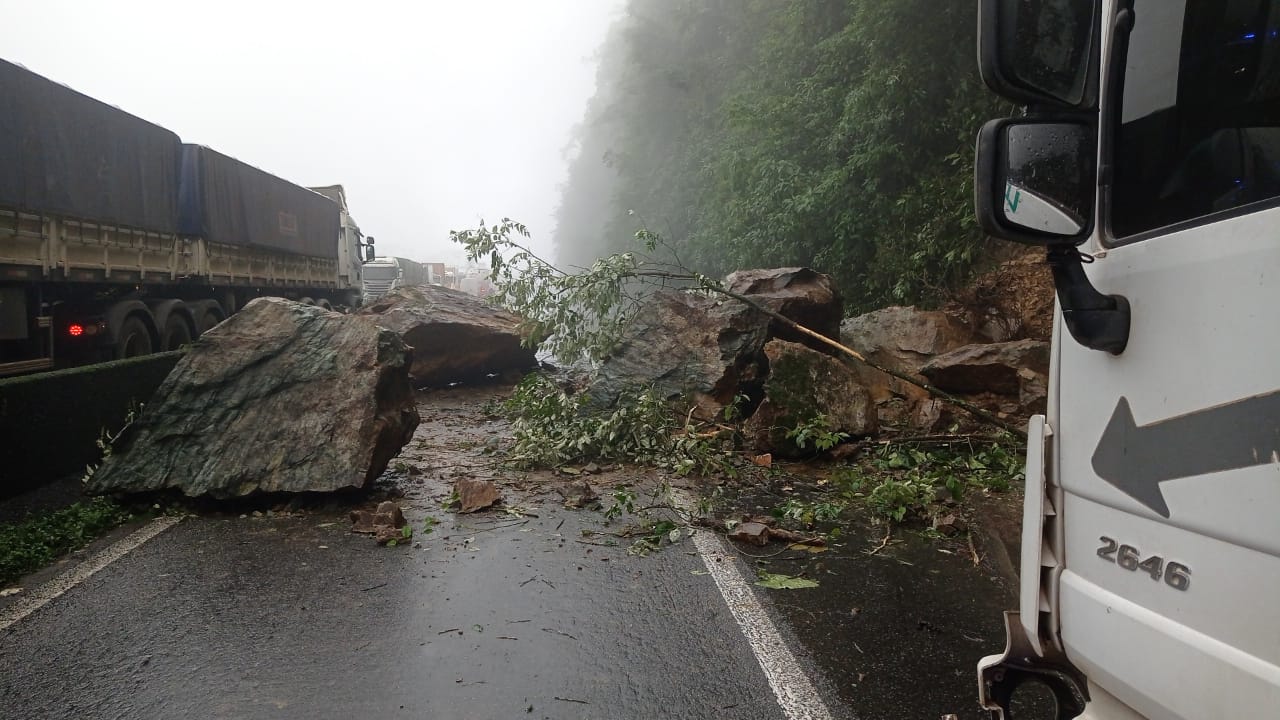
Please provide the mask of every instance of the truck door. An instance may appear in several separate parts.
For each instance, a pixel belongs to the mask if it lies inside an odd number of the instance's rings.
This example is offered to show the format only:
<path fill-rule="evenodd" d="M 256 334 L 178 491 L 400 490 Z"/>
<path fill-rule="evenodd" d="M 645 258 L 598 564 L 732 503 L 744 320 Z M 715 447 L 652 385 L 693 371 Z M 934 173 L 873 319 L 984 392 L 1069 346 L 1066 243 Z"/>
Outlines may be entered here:
<path fill-rule="evenodd" d="M 1114 132 L 1113 151 L 1099 158 L 1105 196 L 1094 237 L 1081 249 L 1094 258 L 1086 272 L 1099 291 L 1127 298 L 1132 315 L 1128 343 L 1119 355 L 1088 349 L 1059 328 L 1050 476 L 1060 487 L 1061 570 L 1053 600 L 1062 647 L 1071 663 L 1087 674 L 1094 701 L 1107 694 L 1149 718 L 1280 718 L 1280 0 L 1136 0 L 1121 93 L 1102 88 L 1101 132 Z"/>

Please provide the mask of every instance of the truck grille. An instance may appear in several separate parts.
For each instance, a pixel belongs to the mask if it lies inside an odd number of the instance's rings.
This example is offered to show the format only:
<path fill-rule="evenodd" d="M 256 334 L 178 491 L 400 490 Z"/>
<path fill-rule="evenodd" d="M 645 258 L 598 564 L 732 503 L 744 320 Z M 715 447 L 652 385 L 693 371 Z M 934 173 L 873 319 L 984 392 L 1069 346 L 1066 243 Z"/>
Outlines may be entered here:
<path fill-rule="evenodd" d="M 364 294 L 366 298 L 371 300 L 380 298 L 388 293 L 394 284 L 392 280 L 382 281 L 375 280 L 373 281 L 366 281 L 363 285 Z"/>

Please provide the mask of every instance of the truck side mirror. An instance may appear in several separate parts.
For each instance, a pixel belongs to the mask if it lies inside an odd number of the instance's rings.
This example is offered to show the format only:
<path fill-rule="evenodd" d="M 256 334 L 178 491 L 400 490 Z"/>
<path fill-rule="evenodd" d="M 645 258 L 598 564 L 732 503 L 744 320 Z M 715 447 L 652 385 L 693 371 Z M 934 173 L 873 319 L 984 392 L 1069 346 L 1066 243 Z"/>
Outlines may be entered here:
<path fill-rule="evenodd" d="M 979 7 L 979 62 L 981 75 L 988 86 L 999 95 L 1018 102 L 1035 105 L 1045 104 L 1070 109 L 1097 108 L 1101 7 L 1101 0 L 981 0 Z"/>
<path fill-rule="evenodd" d="M 371 236 L 366 238 L 364 259 L 365 263 L 374 261 L 375 257 L 375 238 Z"/>
<path fill-rule="evenodd" d="M 1093 259 L 1082 255 L 1075 247 L 1089 238 L 1095 225 L 1097 130 L 1092 118 L 1078 115 L 1061 118 L 1007 119 L 988 122 L 979 134 L 975 184 L 975 198 L 979 223 L 989 235 L 1021 243 L 1047 247 L 1047 262 L 1051 269 L 1064 323 L 1073 338 L 1085 347 L 1118 355 L 1124 351 L 1129 337 L 1131 310 L 1126 297 L 1101 293 L 1092 284 L 1082 264 Z"/>
<path fill-rule="evenodd" d="M 1090 120 L 1069 117 L 1065 119 L 1027 119 L 990 121 L 982 128 L 978 141 L 975 184 L 975 203 L 979 224 L 990 235 L 1025 244 L 1038 245 L 1079 245 L 1091 235 L 1094 225 L 1096 190 L 1096 130 Z"/>

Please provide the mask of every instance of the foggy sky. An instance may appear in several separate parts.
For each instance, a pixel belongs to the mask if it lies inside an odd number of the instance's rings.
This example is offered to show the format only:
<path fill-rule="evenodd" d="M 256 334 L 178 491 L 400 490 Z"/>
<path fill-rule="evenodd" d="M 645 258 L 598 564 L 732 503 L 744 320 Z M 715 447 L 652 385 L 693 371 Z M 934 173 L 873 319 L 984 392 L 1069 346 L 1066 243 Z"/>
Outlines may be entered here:
<path fill-rule="evenodd" d="M 377 237 L 379 254 L 404 256 L 421 261 L 461 262 L 462 251 L 448 241 L 448 230 L 474 227 L 481 217 L 491 224 L 506 215 L 528 224 L 539 252 L 549 255 L 554 211 L 566 170 L 564 150 L 594 88 L 596 53 L 624 0 L 360 0 L 330 1 L 224 0 L 214 3 L 142 0 L 0 0 L 0 57 L 176 132 L 186 142 L 207 145 L 300 185 L 344 184 L 352 215 L 365 233 Z"/>

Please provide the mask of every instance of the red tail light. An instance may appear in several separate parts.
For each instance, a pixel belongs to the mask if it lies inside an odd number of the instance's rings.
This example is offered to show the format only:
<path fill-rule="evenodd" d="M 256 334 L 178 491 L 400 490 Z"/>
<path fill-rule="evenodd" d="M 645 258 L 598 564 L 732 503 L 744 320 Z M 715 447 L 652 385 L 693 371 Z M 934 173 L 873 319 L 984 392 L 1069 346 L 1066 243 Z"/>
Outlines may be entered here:
<path fill-rule="evenodd" d="M 84 327 L 79 324 L 71 324 L 68 329 L 68 333 L 73 337 L 81 337 L 84 333 Z"/>

